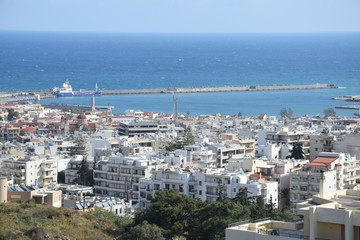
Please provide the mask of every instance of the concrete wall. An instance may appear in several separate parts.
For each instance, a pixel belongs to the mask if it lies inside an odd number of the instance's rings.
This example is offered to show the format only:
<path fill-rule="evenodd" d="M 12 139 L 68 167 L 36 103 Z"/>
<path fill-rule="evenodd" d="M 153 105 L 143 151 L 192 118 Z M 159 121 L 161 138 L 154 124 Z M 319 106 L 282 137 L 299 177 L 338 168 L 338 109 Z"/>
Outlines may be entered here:
<path fill-rule="evenodd" d="M 267 235 L 258 234 L 257 232 L 251 232 L 249 231 L 236 229 L 236 227 L 232 228 L 229 228 L 225 230 L 226 237 L 224 238 L 227 240 L 294 240 L 293 238 L 283 237 L 279 236 Z"/>
<path fill-rule="evenodd" d="M 342 224 L 338 224 L 330 223 L 318 222 L 317 225 L 317 238 L 324 239 L 333 240 L 337 240 L 344 239 L 344 233 L 342 229 L 345 226 Z"/>

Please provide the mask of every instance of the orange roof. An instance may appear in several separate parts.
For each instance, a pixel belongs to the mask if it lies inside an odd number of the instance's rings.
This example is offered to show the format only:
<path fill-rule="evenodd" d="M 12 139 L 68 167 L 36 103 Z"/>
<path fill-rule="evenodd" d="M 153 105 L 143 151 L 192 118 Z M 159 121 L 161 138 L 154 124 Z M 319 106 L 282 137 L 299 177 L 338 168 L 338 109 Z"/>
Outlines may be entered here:
<path fill-rule="evenodd" d="M 333 162 L 339 158 L 336 157 L 318 157 L 311 162 L 312 163 L 322 163 L 328 165 L 329 165 Z"/>
<path fill-rule="evenodd" d="M 27 132 L 35 132 L 36 130 L 36 128 L 30 127 L 26 127 L 28 128 L 23 128 L 22 131 Z"/>
<path fill-rule="evenodd" d="M 259 178 L 266 178 L 266 176 L 258 174 L 259 173 L 257 173 L 249 175 L 252 177 Z"/>
<path fill-rule="evenodd" d="M 304 165 L 318 166 L 325 166 L 325 167 L 329 165 L 330 164 L 320 163 L 315 163 L 311 162 L 313 163 L 308 163 Z"/>

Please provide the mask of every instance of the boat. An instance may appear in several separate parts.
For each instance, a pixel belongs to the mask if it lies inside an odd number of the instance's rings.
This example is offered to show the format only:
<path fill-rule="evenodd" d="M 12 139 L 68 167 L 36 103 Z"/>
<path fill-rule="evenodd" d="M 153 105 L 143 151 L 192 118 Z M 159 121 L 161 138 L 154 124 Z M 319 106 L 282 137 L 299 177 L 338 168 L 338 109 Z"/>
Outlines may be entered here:
<path fill-rule="evenodd" d="M 101 95 L 101 93 L 98 89 L 97 84 L 96 85 L 96 90 L 94 91 L 88 91 L 84 92 L 74 93 L 72 87 L 67 79 L 62 85 L 61 87 L 55 87 L 52 89 L 52 93 L 56 96 L 58 97 L 62 97 L 81 96 L 86 96 L 97 95 Z"/>

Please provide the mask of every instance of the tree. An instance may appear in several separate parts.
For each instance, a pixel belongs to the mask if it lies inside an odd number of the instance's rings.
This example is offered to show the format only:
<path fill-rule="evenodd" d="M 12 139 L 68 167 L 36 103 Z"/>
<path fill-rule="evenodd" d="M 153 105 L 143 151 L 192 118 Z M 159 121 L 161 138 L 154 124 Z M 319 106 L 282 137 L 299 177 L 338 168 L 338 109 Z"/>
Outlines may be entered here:
<path fill-rule="evenodd" d="M 293 115 L 293 110 L 290 108 L 282 108 L 280 111 L 280 116 L 283 118 L 291 118 Z"/>
<path fill-rule="evenodd" d="M 305 158 L 304 155 L 305 155 L 303 150 L 302 145 L 301 143 L 297 143 L 295 144 L 294 142 L 293 149 L 291 151 L 291 156 L 290 154 L 289 158 L 299 159 L 303 159 Z"/>
<path fill-rule="evenodd" d="M 87 160 L 85 158 L 81 161 L 80 168 L 77 173 L 78 175 L 79 173 L 79 177 L 75 179 L 74 180 L 73 182 L 77 184 L 88 186 L 92 186 L 94 185 L 93 170 L 90 170 L 88 164 Z"/>
<path fill-rule="evenodd" d="M 71 156 L 78 155 L 86 156 L 87 153 L 86 148 L 86 140 L 82 137 L 76 137 L 74 141 L 74 146 L 70 147 L 69 151 L 69 155 Z"/>
<path fill-rule="evenodd" d="M 184 147 L 186 145 L 190 145 L 195 143 L 195 140 L 193 134 L 192 136 L 192 131 L 191 127 L 187 127 L 185 128 L 184 137 L 183 143 Z"/>
<path fill-rule="evenodd" d="M 18 112 L 15 112 L 14 109 L 8 109 L 8 113 L 7 118 L 8 121 L 12 121 L 13 119 L 14 118 L 18 116 Z"/>
<path fill-rule="evenodd" d="M 65 171 L 61 171 L 59 172 L 58 173 L 57 178 L 57 182 L 60 183 L 65 183 Z"/>
<path fill-rule="evenodd" d="M 284 199 L 285 203 L 285 207 L 290 207 L 290 190 L 289 188 L 285 188 L 283 189 L 282 189 L 280 193 L 281 193 L 281 199 Z"/>
<path fill-rule="evenodd" d="M 336 116 L 336 113 L 333 108 L 328 108 L 323 111 L 324 115 L 324 117 L 327 117 Z"/>
<path fill-rule="evenodd" d="M 203 204 L 199 198 L 191 198 L 183 194 L 180 194 L 175 188 L 170 190 L 162 190 L 156 191 L 156 197 L 152 200 L 150 205 L 147 208 L 137 212 L 134 221 L 135 225 L 140 224 L 145 221 L 149 222 L 151 224 L 155 224 L 161 228 L 163 236 L 167 239 L 170 239 L 175 237 L 184 235 L 193 227 L 190 223 L 196 216 L 197 211 Z"/>
<path fill-rule="evenodd" d="M 217 201 L 224 201 L 226 198 L 226 192 L 227 188 L 226 188 L 225 184 L 223 184 L 222 185 L 221 180 L 219 177 L 217 180 L 218 184 L 217 189 L 218 194 L 218 198 Z"/>
<path fill-rule="evenodd" d="M 235 201 L 240 203 L 242 205 L 249 206 L 250 202 L 253 198 L 248 196 L 249 195 L 249 191 L 248 191 L 247 187 L 243 188 L 240 188 L 238 193 L 236 195 L 234 199 Z"/>
<path fill-rule="evenodd" d="M 206 204 L 202 209 L 200 209 L 192 225 L 193 226 L 190 230 L 188 239 L 224 239 L 225 235 L 225 229 L 227 228 L 228 224 L 248 219 L 250 218 L 250 211 L 248 206 L 244 206 L 229 199 L 226 199 L 222 201 L 218 201 Z"/>
<path fill-rule="evenodd" d="M 183 146 L 194 144 L 195 142 L 194 136 L 192 135 L 192 131 L 190 127 L 186 127 L 188 128 L 185 128 L 184 135 L 183 137 L 178 137 L 173 141 L 168 142 L 164 149 L 168 152 L 176 151 L 174 150 L 178 149 L 182 149 L 185 147 Z"/>
<path fill-rule="evenodd" d="M 127 239 L 146 240 L 155 240 L 153 239 L 160 240 L 165 240 L 161 232 L 161 228 L 154 224 L 150 224 L 146 221 L 142 222 L 142 223 L 135 226 L 131 228 L 128 234 L 125 234 L 125 236 L 121 236 L 122 239 Z"/>

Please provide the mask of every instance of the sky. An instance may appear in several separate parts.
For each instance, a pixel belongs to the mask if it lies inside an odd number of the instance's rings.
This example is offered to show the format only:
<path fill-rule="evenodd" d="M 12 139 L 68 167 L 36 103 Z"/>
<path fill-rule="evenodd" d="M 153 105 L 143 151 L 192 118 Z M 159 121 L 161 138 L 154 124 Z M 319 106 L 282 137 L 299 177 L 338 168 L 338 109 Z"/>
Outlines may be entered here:
<path fill-rule="evenodd" d="M 202 32 L 227 33 L 250 32 L 337 32 L 360 31 L 360 0 L 0 0 L 0 30 L 52 31 L 72 31 L 109 32 Z"/>

